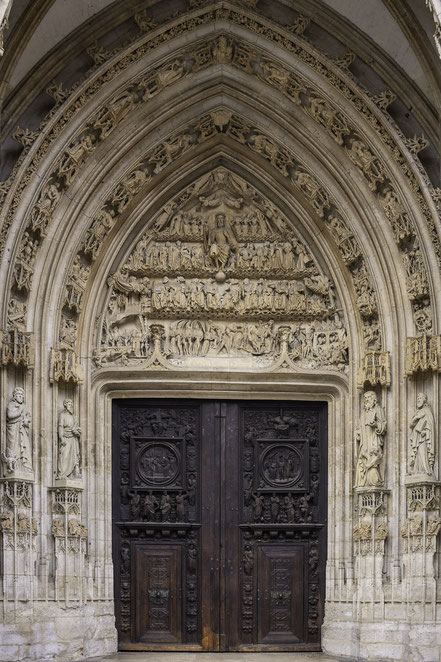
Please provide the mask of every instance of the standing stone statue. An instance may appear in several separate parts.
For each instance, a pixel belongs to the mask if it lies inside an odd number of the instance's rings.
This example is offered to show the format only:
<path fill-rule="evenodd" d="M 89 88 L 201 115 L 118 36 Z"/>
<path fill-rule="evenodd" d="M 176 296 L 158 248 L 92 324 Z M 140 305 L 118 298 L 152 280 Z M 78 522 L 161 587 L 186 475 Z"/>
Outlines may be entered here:
<path fill-rule="evenodd" d="M 32 457 L 31 442 L 29 434 L 31 422 L 31 415 L 24 402 L 25 394 L 23 388 L 18 387 L 13 390 L 12 398 L 7 407 L 6 418 L 6 452 L 2 457 L 7 466 L 7 470 L 11 473 L 17 469 L 23 470 L 27 472 L 32 472 Z"/>
<path fill-rule="evenodd" d="M 76 419 L 73 414 L 73 403 L 69 398 L 63 401 L 64 410 L 59 414 L 58 425 L 58 470 L 57 475 L 58 479 L 76 478 L 80 476 L 80 440 L 81 430 Z"/>
<path fill-rule="evenodd" d="M 417 396 L 417 408 L 410 423 L 411 434 L 410 435 L 410 460 L 409 464 L 411 474 L 425 474 L 433 477 L 434 473 L 435 451 L 434 436 L 435 428 L 434 417 L 426 395 L 420 392 Z"/>
<path fill-rule="evenodd" d="M 377 399 L 376 394 L 372 391 L 368 391 L 364 394 L 363 403 L 363 411 L 360 418 L 360 424 L 356 431 L 355 441 L 356 451 L 355 487 L 373 487 L 382 486 L 384 481 L 382 464 L 383 456 L 383 446 L 387 423 L 384 409 L 377 404 Z"/>

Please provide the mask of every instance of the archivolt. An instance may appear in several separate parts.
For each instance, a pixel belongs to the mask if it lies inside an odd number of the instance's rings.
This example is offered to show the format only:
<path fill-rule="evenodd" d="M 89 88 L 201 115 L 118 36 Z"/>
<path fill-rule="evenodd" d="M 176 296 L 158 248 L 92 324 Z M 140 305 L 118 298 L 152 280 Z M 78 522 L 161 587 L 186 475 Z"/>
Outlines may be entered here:
<path fill-rule="evenodd" d="M 75 116 L 92 92 L 101 89 L 97 79 L 76 96 L 76 103 L 59 118 L 58 128 L 51 121 L 45 141 L 39 140 L 21 167 L 24 177 L 18 188 L 27 182 L 46 152 L 46 170 L 52 173 L 37 198 L 35 193 L 31 196 L 30 185 L 26 190 L 26 199 L 18 206 L 19 194 L 7 211 L 6 228 L 17 210 L 17 218 L 26 218 L 25 231 L 36 233 L 33 243 L 41 243 L 51 217 L 60 218 L 54 207 L 61 201 L 62 189 L 75 190 L 70 186 L 78 176 L 84 179 L 88 161 L 101 139 L 106 139 L 100 149 L 102 154 L 119 122 L 135 122 L 135 108 L 142 103 L 139 89 L 144 89 L 145 100 L 151 100 L 160 92 L 159 99 L 179 85 L 181 93 L 189 94 L 198 76 L 203 80 L 204 70 L 211 65 L 222 64 L 224 78 L 214 75 L 214 81 L 226 80 L 231 66 L 238 76 L 248 75 L 250 88 L 260 95 L 265 85 L 267 105 L 276 93 L 289 98 L 305 115 L 304 124 L 313 119 L 321 126 L 320 133 L 308 126 L 309 135 L 323 137 L 323 130 L 341 146 L 339 160 L 348 157 L 364 174 L 377 199 L 367 196 L 368 204 L 377 208 L 377 218 L 388 217 L 391 222 L 401 224 L 402 228 L 393 227 L 396 242 L 402 247 L 405 264 L 409 262 L 406 250 L 409 238 L 418 233 L 425 257 L 429 279 L 436 261 L 431 242 L 439 255 L 439 243 L 429 207 L 420 187 L 427 188 L 413 162 L 406 161 L 402 150 L 403 145 L 368 99 L 356 90 L 350 80 L 333 66 L 329 66 L 299 38 L 265 25 L 241 11 L 226 5 L 220 16 L 217 11 L 200 10 L 193 21 L 187 18 L 174 26 L 172 37 L 181 34 L 184 28 L 195 27 L 200 31 L 215 19 L 226 18 L 234 23 L 242 22 L 236 38 L 220 41 L 218 37 L 207 44 L 206 36 L 190 49 L 179 48 L 168 60 L 162 60 L 136 78 L 132 74 L 127 87 L 128 71 L 124 77 L 124 82 L 112 87 L 112 97 L 103 110 L 102 94 L 95 102 L 95 108 L 100 105 L 100 111 L 86 109 L 77 117 L 75 134 L 68 128 L 50 145 L 68 119 Z M 258 126 L 251 127 L 248 119 L 243 119 L 242 137 L 228 136 L 262 157 L 286 178 L 299 185 L 321 218 L 326 221 L 337 210 L 332 195 L 311 178 L 311 173 L 301 167 L 302 156 L 290 154 Z M 147 39 L 117 64 L 113 61 L 113 74 L 136 61 L 157 44 L 170 38 L 170 32 L 161 31 L 149 43 Z M 259 36 L 259 47 L 245 44 L 250 29 L 263 33 L 266 40 L 278 41 L 289 55 L 280 48 L 278 61 L 263 48 L 265 40 Z M 189 149 L 198 145 L 198 141 L 189 140 L 185 150 L 173 143 L 179 136 L 173 134 L 161 144 L 168 152 L 166 165 Z M 425 292 L 410 293 L 416 312 L 427 308 L 428 283 Z M 115 112 L 115 100 L 130 94 L 136 92 L 132 100 Z M 52 154 L 59 155 L 57 145 L 66 144 L 66 131 L 68 135 L 68 145 L 55 168 Z M 284 124 L 293 111 L 292 104 L 283 103 Z M 429 330 L 427 316 L 420 315 L 422 330 Z M 26 245 L 23 239 L 16 253 L 23 258 Z M 101 122 L 106 111 L 111 122 L 107 127 Z M 360 228 L 346 229 L 348 235 L 360 233 Z M 280 121 L 276 115 L 266 110 L 272 122 Z M 101 82 L 113 76 L 100 72 Z M 327 168 L 331 170 L 332 158 L 327 154 Z M 420 246 L 413 244 L 412 255 L 419 252 Z M 412 221 L 412 208 L 421 210 Z M 317 87 L 319 74 L 323 77 L 321 90 Z M 342 213 L 348 227 L 353 220 Z M 151 165 L 149 175 L 160 174 Z M 429 231 L 424 228 L 423 217 L 429 222 Z M 139 195 L 135 181 L 131 192 Z M 12 237 L 7 246 L 14 252 Z M 356 251 L 361 252 L 359 244 L 354 239 Z M 223 135 L 223 129 L 215 128 L 219 135 Z M 434 288 L 438 283 L 438 276 L 434 276 Z M 416 205 L 405 202 L 413 198 Z M 424 258 L 418 258 L 420 269 Z M 125 186 L 123 176 L 120 188 Z M 15 276 L 11 268 L 10 279 Z M 110 141 L 115 142 L 116 132 Z"/>

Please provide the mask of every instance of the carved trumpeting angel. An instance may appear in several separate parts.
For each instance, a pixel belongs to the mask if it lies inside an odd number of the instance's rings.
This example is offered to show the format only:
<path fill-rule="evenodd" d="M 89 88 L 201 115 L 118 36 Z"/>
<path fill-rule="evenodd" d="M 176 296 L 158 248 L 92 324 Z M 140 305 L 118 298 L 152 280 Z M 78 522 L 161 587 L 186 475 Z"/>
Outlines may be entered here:
<path fill-rule="evenodd" d="M 238 246 L 236 239 L 225 214 L 222 212 L 217 212 L 214 217 L 208 224 L 205 229 L 204 236 L 204 246 L 208 253 L 216 268 L 220 271 L 224 268 L 232 251 L 235 252 Z"/>
<path fill-rule="evenodd" d="M 360 419 L 360 424 L 356 431 L 355 438 L 356 455 L 355 482 L 355 487 L 375 487 L 382 486 L 384 482 L 382 466 L 384 437 L 387 425 L 384 409 L 378 405 L 376 394 L 372 391 L 368 391 L 364 394 L 363 403 L 363 410 Z"/>
<path fill-rule="evenodd" d="M 410 435 L 410 462 L 409 462 L 411 474 L 424 474 L 433 477 L 434 473 L 435 451 L 434 438 L 435 426 L 433 413 L 428 402 L 427 396 L 423 393 L 418 393 L 417 398 L 417 408 L 410 423 L 411 434 Z"/>

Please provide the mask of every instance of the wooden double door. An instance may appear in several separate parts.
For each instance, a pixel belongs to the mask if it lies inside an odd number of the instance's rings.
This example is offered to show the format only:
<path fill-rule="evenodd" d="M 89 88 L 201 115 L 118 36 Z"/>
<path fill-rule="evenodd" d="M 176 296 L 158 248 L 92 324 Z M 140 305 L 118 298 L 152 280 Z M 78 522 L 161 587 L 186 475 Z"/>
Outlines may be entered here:
<path fill-rule="evenodd" d="M 306 402 L 143 400 L 117 400 L 113 406 L 113 547 L 116 611 L 120 650 L 220 650 L 271 651 L 320 650 L 320 629 L 323 616 L 326 545 L 327 446 L 326 404 Z"/>

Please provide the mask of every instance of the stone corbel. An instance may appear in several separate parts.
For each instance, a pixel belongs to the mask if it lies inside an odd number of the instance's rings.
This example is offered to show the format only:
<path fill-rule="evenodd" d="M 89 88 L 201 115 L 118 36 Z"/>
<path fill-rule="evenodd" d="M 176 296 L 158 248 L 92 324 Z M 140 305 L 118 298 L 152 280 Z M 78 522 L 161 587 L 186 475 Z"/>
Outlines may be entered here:
<path fill-rule="evenodd" d="M 29 369 L 33 368 L 34 364 L 34 333 L 26 332 L 14 327 L 5 331 L 0 331 L 1 351 L 1 364 L 6 365 L 11 364 L 17 366 L 23 366 Z"/>
<path fill-rule="evenodd" d="M 441 371 L 441 335 L 431 335 L 423 334 L 418 337 L 407 337 L 406 356 L 406 376 L 408 377 L 418 372 Z"/>
<path fill-rule="evenodd" d="M 390 352 L 373 351 L 375 352 L 367 352 L 361 362 L 358 372 L 357 385 L 360 390 L 367 384 L 374 386 L 379 385 L 389 387 L 391 382 Z"/>
<path fill-rule="evenodd" d="M 83 369 L 74 350 L 66 348 L 60 348 L 58 349 L 52 348 L 50 359 L 50 381 L 53 383 L 61 381 L 66 382 L 72 382 L 76 384 L 82 383 L 83 379 Z"/>

